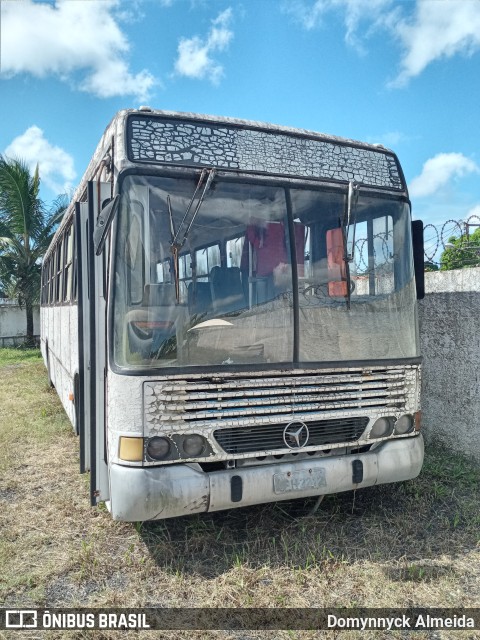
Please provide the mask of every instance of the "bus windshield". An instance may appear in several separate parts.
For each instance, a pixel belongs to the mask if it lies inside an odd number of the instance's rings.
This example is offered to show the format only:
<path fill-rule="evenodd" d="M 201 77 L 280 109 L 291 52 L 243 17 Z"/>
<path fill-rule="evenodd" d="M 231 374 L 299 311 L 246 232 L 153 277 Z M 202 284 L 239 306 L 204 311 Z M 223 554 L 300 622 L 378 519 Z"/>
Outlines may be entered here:
<path fill-rule="evenodd" d="M 115 246 L 115 269 L 113 305 L 113 351 L 116 367 L 132 369 L 302 362 L 311 363 L 404 358 L 418 356 L 409 205 L 397 198 L 360 191 L 349 228 L 345 223 L 347 188 L 298 187 L 226 180 L 210 174 L 200 185 L 198 174 L 192 178 L 129 176 L 123 180 Z"/>

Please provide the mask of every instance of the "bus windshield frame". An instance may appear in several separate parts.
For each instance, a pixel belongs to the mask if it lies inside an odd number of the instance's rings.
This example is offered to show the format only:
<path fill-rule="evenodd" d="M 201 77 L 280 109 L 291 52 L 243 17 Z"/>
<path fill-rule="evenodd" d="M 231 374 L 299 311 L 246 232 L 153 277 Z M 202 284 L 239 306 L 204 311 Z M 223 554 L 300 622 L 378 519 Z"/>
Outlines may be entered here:
<path fill-rule="evenodd" d="M 119 176 L 121 201 L 114 228 L 110 310 L 110 360 L 113 371 L 131 375 L 172 375 L 176 372 L 192 372 L 281 368 L 340 366 L 355 362 L 386 362 L 419 359 L 417 320 L 409 202 L 404 196 L 384 190 L 361 187 L 355 213 L 356 234 L 349 234 L 344 225 L 349 186 L 223 172 L 211 177 L 209 185 L 199 183 L 200 171 L 136 171 Z M 181 245 L 175 246 L 175 235 L 181 237 Z M 188 233 L 179 234 L 182 222 Z"/>

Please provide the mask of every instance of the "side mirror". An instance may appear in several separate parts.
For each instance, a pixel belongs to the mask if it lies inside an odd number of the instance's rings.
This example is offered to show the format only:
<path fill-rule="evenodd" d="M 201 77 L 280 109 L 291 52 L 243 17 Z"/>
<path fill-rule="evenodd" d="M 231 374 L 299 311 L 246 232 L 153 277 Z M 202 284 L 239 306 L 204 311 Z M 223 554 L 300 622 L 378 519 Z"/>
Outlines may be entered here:
<path fill-rule="evenodd" d="M 424 259 L 424 243 L 423 222 L 418 220 L 419 221 L 412 221 L 412 234 L 413 254 L 417 299 L 423 299 L 425 295 Z"/>
<path fill-rule="evenodd" d="M 97 219 L 97 220 L 93 235 L 93 240 L 95 253 L 98 257 L 102 253 L 110 227 L 119 205 L 120 195 L 117 194 L 113 199 L 108 202 L 101 211 Z"/>

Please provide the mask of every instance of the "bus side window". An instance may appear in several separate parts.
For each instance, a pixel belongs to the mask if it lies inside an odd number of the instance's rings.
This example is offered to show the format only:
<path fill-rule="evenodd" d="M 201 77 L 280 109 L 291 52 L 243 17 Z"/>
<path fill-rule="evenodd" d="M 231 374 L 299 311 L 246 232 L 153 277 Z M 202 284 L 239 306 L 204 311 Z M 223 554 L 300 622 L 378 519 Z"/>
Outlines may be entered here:
<path fill-rule="evenodd" d="M 52 256 L 52 303 L 56 304 L 57 288 L 57 275 L 58 245 L 54 249 Z"/>
<path fill-rule="evenodd" d="M 67 302 L 72 302 L 73 276 L 73 245 L 74 239 L 73 224 L 69 229 L 67 233 L 67 250 L 65 270 L 65 277 L 66 283 L 65 298 Z"/>
<path fill-rule="evenodd" d="M 226 243 L 226 247 L 227 267 L 240 267 L 245 236 L 243 234 L 242 236 L 229 239 Z"/>
<path fill-rule="evenodd" d="M 74 259 L 75 235 L 73 224 L 70 228 L 70 233 L 68 237 L 68 260 L 67 299 L 69 302 L 73 302 L 73 291 L 74 267 Z"/>
<path fill-rule="evenodd" d="M 47 270 L 47 303 L 51 305 L 52 299 L 52 255 L 54 254 L 51 254 L 48 261 Z"/>
<path fill-rule="evenodd" d="M 220 249 L 220 245 L 217 243 L 197 250 L 195 254 L 196 262 L 196 272 L 198 280 L 202 281 L 206 281 L 212 268 L 221 265 Z"/>
<path fill-rule="evenodd" d="M 393 234 L 393 221 L 392 216 L 381 216 L 358 223 L 356 229 L 356 237 L 354 259 L 354 266 L 356 273 L 356 286 L 353 295 L 381 295 L 393 293 L 395 290 Z"/>
<path fill-rule="evenodd" d="M 45 298 L 46 288 L 45 284 L 46 274 L 46 264 L 44 263 L 42 267 L 41 284 L 41 305 L 45 304 Z"/>
<path fill-rule="evenodd" d="M 72 301 L 77 302 L 78 298 L 78 240 L 76 237 L 75 227 L 72 226 L 72 238 L 73 236 L 72 245 L 73 266 L 72 275 Z"/>
<path fill-rule="evenodd" d="M 62 294 L 63 272 L 63 238 L 61 238 L 57 245 L 56 250 L 56 293 L 55 300 L 57 303 L 62 302 Z"/>
<path fill-rule="evenodd" d="M 172 258 L 168 258 L 156 264 L 156 277 L 157 283 L 172 284 L 174 283 Z"/>
<path fill-rule="evenodd" d="M 60 302 L 67 302 L 68 274 L 68 256 L 67 258 L 68 251 L 69 233 L 68 229 L 64 234 L 62 240 L 62 279 L 60 295 Z"/>
<path fill-rule="evenodd" d="M 188 286 L 192 280 L 192 258 L 190 253 L 186 253 L 179 256 L 179 272 L 180 294 L 180 302 L 185 303 L 187 299 Z"/>

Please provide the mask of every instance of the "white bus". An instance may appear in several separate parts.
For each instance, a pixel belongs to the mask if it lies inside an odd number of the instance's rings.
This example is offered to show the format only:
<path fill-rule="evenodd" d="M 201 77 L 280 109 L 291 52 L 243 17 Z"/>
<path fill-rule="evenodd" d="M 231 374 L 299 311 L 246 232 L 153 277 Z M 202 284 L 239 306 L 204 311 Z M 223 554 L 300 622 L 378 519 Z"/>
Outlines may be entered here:
<path fill-rule="evenodd" d="M 420 366 L 416 300 L 423 295 L 423 223 L 412 223 L 407 188 L 398 159 L 389 149 L 307 131 L 233 119 L 139 108 L 119 112 L 107 128 L 44 259 L 41 306 L 41 346 L 48 373 L 80 438 L 80 471 L 91 471 L 91 504 L 105 501 L 115 520 L 145 521 L 281 500 L 322 495 L 415 478 L 423 463 L 423 441 L 420 431 Z"/>

